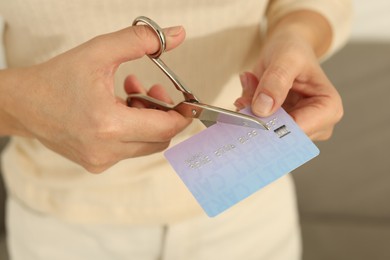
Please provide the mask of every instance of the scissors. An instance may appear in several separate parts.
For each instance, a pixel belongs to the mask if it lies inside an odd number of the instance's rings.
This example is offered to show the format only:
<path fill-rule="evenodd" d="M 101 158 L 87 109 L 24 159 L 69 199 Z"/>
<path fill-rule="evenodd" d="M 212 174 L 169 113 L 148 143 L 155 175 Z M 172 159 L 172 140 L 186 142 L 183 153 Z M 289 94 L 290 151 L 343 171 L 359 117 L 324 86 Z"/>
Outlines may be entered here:
<path fill-rule="evenodd" d="M 198 119 L 207 127 L 211 126 L 218 122 L 241 126 L 260 129 L 269 130 L 268 125 L 258 118 L 218 107 L 202 103 L 183 83 L 179 78 L 160 58 L 160 57 L 166 48 L 166 40 L 163 31 L 159 25 L 149 18 L 144 16 L 139 16 L 134 20 L 132 25 L 134 26 L 140 23 L 143 23 L 150 27 L 157 35 L 160 43 L 160 47 L 158 51 L 148 56 L 166 75 L 172 82 L 178 91 L 182 92 L 185 100 L 175 105 L 171 105 L 143 94 L 130 94 L 127 99 L 128 106 L 130 105 L 132 100 L 139 100 L 144 104 L 151 108 L 158 109 L 164 111 L 174 110 L 176 111 L 185 117 Z"/>

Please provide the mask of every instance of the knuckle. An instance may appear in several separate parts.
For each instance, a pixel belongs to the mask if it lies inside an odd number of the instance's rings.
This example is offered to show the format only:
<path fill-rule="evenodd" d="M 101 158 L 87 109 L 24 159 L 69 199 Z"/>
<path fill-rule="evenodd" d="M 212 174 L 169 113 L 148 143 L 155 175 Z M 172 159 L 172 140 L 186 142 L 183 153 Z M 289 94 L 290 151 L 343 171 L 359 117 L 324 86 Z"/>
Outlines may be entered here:
<path fill-rule="evenodd" d="M 88 171 L 92 173 L 100 173 L 107 169 L 110 166 L 114 164 L 112 159 L 110 155 L 105 153 L 101 153 L 100 150 L 93 149 L 89 149 L 91 150 L 85 152 L 81 158 L 82 162 L 82 166 Z"/>
<path fill-rule="evenodd" d="M 344 110 L 342 100 L 340 96 L 338 95 L 336 99 L 335 97 L 336 103 L 334 107 L 334 118 L 336 123 L 338 123 L 343 118 L 344 114 Z"/>
<path fill-rule="evenodd" d="M 150 31 L 147 26 L 141 25 L 142 26 L 137 26 L 133 27 L 134 29 L 134 34 L 138 39 L 142 41 L 146 39 L 150 38 Z"/>
<path fill-rule="evenodd" d="M 332 137 L 333 133 L 333 128 L 329 129 L 328 130 L 323 132 L 318 138 L 319 141 L 324 141 L 328 140 Z"/>
<path fill-rule="evenodd" d="M 142 25 L 140 26 L 135 26 L 133 32 L 134 32 L 134 36 L 138 42 L 145 43 L 149 42 L 150 41 L 154 41 L 158 40 L 154 38 L 157 38 L 151 33 L 151 29 L 146 26 Z"/>
<path fill-rule="evenodd" d="M 309 136 L 313 141 L 325 141 L 331 138 L 333 134 L 333 127 L 328 127 L 328 128 L 321 131 L 315 132 L 314 131 L 311 135 L 310 133 Z"/>
<path fill-rule="evenodd" d="M 103 172 L 106 168 L 98 167 L 88 165 L 84 167 L 88 172 L 95 174 L 99 174 Z"/>
<path fill-rule="evenodd" d="M 133 26 L 133 33 L 134 41 L 135 45 L 140 46 L 139 48 L 135 48 L 134 51 L 140 56 L 144 55 L 145 53 L 150 54 L 157 51 L 157 42 L 158 42 L 157 38 L 150 28 L 149 27 L 144 25 L 139 25 L 141 26 Z"/>
<path fill-rule="evenodd" d="M 90 116 L 88 123 L 89 127 L 82 129 L 82 137 L 79 138 L 78 143 L 78 160 L 80 165 L 90 172 L 95 173 L 100 173 L 116 163 L 118 160 L 119 155 L 113 151 L 113 145 L 120 139 L 121 127 L 120 120 L 111 119 L 108 117 L 97 117 L 96 114 Z"/>
<path fill-rule="evenodd" d="M 337 122 L 338 122 L 343 118 L 344 114 L 344 109 L 342 104 L 341 104 L 338 109 L 336 113 Z"/>
<path fill-rule="evenodd" d="M 117 155 L 111 151 L 112 143 L 115 142 L 117 134 L 116 135 L 116 130 L 112 130 L 111 128 L 102 128 L 96 127 L 90 135 L 89 139 L 84 141 L 79 152 L 80 152 L 80 159 L 82 162 L 82 166 L 89 171 L 98 173 L 106 169 L 117 162 Z"/>

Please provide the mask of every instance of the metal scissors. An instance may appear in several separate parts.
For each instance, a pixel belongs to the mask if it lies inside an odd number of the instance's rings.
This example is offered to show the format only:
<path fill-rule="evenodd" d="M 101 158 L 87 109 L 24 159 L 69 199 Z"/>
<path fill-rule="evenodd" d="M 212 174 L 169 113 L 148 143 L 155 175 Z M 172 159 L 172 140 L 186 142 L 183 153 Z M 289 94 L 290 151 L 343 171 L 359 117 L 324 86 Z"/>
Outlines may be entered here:
<path fill-rule="evenodd" d="M 147 56 L 166 74 L 178 91 L 182 92 L 185 100 L 175 105 L 171 105 L 142 94 L 130 94 L 127 99 L 127 102 L 130 106 L 131 100 L 140 100 L 149 107 L 165 111 L 174 110 L 176 111 L 185 117 L 198 119 L 207 127 L 219 122 L 248 127 L 269 130 L 268 125 L 258 118 L 218 107 L 205 104 L 200 102 L 198 98 L 187 88 L 179 78 L 160 58 L 166 47 L 166 40 L 163 31 L 158 24 L 149 18 L 144 16 L 139 16 L 134 20 L 132 25 L 134 26 L 140 23 L 143 23 L 150 27 L 157 35 L 160 43 L 160 47 L 158 51 L 153 54 Z"/>

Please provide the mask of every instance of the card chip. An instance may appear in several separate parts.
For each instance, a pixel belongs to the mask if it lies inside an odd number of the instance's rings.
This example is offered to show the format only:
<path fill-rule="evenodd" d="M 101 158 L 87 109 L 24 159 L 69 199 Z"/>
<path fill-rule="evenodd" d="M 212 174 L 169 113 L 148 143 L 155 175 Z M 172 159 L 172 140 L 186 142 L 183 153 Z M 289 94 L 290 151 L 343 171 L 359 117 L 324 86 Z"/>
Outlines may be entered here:
<path fill-rule="evenodd" d="M 283 125 L 281 126 L 274 130 L 274 132 L 279 136 L 277 137 L 281 138 L 285 136 L 291 132 L 287 129 L 286 125 Z"/>

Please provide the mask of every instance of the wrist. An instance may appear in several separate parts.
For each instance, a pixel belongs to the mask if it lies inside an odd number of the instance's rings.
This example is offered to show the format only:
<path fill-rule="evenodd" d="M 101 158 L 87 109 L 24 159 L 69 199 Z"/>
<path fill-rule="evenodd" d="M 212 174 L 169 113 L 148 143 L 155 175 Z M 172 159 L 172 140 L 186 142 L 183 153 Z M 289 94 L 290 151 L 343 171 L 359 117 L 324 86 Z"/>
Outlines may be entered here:
<path fill-rule="evenodd" d="M 267 37 L 271 38 L 278 35 L 278 36 L 283 35 L 298 37 L 306 42 L 310 46 L 317 57 L 318 58 L 324 55 L 329 48 L 331 44 L 332 38 L 332 31 L 329 23 L 323 16 L 318 13 L 312 11 L 306 10 L 292 12 L 286 15 L 282 18 L 272 24 L 269 24 L 267 32 Z"/>

